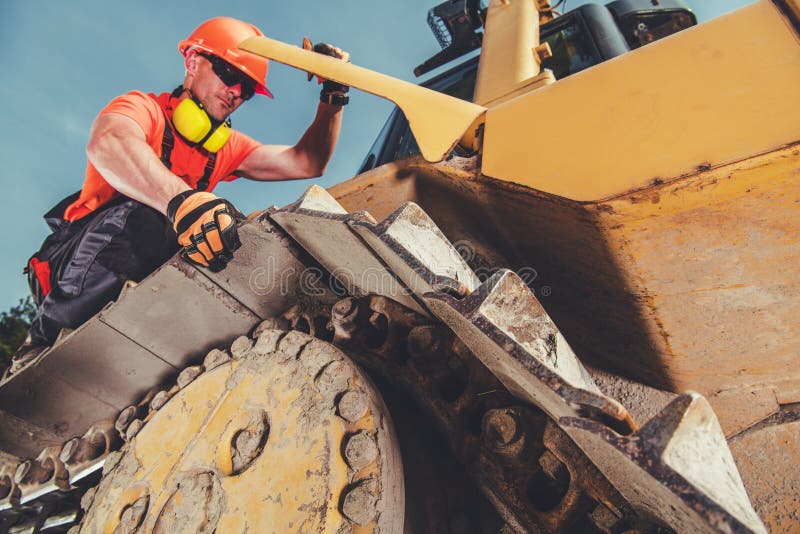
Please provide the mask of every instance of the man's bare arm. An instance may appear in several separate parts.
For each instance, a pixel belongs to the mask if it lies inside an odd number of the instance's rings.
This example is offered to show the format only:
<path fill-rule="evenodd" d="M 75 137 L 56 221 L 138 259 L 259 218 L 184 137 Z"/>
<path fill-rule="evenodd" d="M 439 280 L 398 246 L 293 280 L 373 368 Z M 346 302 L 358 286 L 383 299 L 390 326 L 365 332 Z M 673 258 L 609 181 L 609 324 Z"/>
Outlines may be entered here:
<path fill-rule="evenodd" d="M 320 103 L 314 120 L 298 143 L 294 146 L 282 145 L 262 145 L 247 157 L 237 170 L 237 174 L 255 180 L 282 180 L 312 178 L 321 176 L 324 172 L 336 146 L 342 122 L 342 106 Z"/>
<path fill-rule="evenodd" d="M 166 214 L 168 201 L 179 193 L 189 190 L 189 186 L 165 167 L 147 143 L 144 133 L 136 122 L 125 116 L 112 113 L 100 115 L 93 125 L 87 149 L 87 155 L 90 161 L 109 184 L 122 194 L 154 208 Z"/>

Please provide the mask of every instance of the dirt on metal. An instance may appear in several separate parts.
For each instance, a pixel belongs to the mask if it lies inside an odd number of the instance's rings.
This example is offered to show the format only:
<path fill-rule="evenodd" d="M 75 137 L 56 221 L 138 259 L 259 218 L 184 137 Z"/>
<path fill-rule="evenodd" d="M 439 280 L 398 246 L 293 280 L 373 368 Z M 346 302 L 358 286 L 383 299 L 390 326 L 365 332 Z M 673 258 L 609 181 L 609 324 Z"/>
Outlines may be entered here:
<path fill-rule="evenodd" d="M 110 460 L 81 527 L 81 532 L 124 531 L 172 532 L 177 530 L 194 532 L 241 531 L 269 524 L 278 531 L 331 532 L 358 531 L 393 532 L 403 528 L 403 483 L 391 422 L 372 384 L 339 350 L 301 333 L 262 329 L 256 341 L 241 336 L 232 344 L 227 361 L 216 350 L 205 359 L 216 364 L 187 382 L 157 410 L 152 410 L 117 462 Z"/>

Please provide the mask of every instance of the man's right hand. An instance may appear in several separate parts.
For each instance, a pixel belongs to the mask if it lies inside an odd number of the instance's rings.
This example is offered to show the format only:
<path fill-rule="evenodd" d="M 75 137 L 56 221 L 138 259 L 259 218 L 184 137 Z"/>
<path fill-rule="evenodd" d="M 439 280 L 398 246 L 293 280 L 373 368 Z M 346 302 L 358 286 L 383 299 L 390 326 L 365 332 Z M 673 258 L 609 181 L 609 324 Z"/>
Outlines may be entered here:
<path fill-rule="evenodd" d="M 221 271 L 233 257 L 233 252 L 241 246 L 236 227 L 236 209 L 227 201 L 211 193 L 202 191 L 186 191 L 173 197 L 168 204 L 167 215 L 173 224 L 178 242 L 183 248 L 184 257 L 195 264 L 207 267 L 213 272 Z"/>

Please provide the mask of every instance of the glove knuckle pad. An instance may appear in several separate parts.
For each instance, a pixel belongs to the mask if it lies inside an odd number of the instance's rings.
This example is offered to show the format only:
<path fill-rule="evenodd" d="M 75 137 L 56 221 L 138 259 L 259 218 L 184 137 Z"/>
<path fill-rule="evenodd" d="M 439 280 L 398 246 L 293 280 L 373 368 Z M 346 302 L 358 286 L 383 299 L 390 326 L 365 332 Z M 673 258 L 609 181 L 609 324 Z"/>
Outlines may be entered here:
<path fill-rule="evenodd" d="M 209 268 L 213 271 L 221 270 L 233 257 L 232 251 L 238 249 L 241 244 L 238 237 L 235 215 L 239 212 L 227 201 L 209 192 L 196 191 L 189 193 L 183 193 L 181 197 L 177 197 L 170 202 L 178 206 L 168 206 L 168 214 L 173 223 L 179 244 L 184 247 L 183 254 L 186 259 L 193 263 Z"/>

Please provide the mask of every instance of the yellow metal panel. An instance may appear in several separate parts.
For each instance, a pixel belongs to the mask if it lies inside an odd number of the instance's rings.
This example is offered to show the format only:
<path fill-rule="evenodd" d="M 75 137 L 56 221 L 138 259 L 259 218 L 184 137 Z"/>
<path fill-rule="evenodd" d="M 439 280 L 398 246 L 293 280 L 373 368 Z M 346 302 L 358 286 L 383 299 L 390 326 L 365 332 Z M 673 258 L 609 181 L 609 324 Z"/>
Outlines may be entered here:
<path fill-rule="evenodd" d="M 483 105 L 503 95 L 521 83 L 537 75 L 539 71 L 539 65 L 535 58 L 534 52 L 539 40 L 539 15 L 533 0 L 492 0 L 488 9 L 480 61 L 473 100 Z"/>
<path fill-rule="evenodd" d="M 299 69 L 348 85 L 390 100 L 400 107 L 409 121 L 410 126 L 423 155 L 428 161 L 437 162 L 444 159 L 469 128 L 486 110 L 480 106 L 336 59 L 264 37 L 253 37 L 241 43 L 240 48 Z"/>
<path fill-rule="evenodd" d="M 730 390 L 753 390 L 755 385 L 773 389 L 784 401 L 792 398 L 791 386 L 800 376 L 796 358 L 800 348 L 797 318 L 800 313 L 800 297 L 797 268 L 800 258 L 798 207 L 800 203 L 800 189 L 797 185 L 800 151 L 794 147 L 605 202 L 600 216 L 610 250 L 616 251 L 618 265 L 638 294 L 663 363 L 677 390 L 691 389 L 709 395 Z M 717 405 L 714 397 L 709 398 L 721 420 L 731 419 L 734 423 L 762 410 L 750 395 L 748 404 L 733 406 L 722 394 Z"/>
<path fill-rule="evenodd" d="M 766 0 L 647 46 L 490 109 L 486 116 L 482 173 L 489 176 L 522 184 L 545 192 L 580 201 L 600 200 L 684 175 L 699 169 L 736 161 L 800 140 L 800 41 L 789 22 L 772 3 Z"/>

